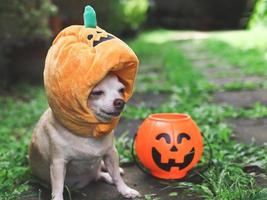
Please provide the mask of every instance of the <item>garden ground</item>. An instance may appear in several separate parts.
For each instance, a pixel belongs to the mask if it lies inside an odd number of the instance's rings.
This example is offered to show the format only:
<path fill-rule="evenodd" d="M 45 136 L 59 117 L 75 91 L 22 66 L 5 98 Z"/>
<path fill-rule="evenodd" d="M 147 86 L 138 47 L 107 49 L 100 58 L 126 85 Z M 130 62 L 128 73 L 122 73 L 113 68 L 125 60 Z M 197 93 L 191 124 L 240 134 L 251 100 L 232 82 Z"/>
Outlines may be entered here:
<path fill-rule="evenodd" d="M 267 146 L 263 143 L 267 142 L 267 78 L 266 30 L 219 32 L 210 33 L 157 30 L 145 33 L 129 43 L 137 54 L 141 62 L 134 96 L 127 107 L 122 120 L 116 131 L 117 139 L 117 147 L 120 153 L 121 164 L 125 166 L 126 174 L 124 178 L 128 184 L 137 189 L 144 195 L 143 199 L 197 199 L 240 200 L 267 199 L 267 156 Z M 205 171 L 199 174 L 197 178 L 184 180 L 177 182 L 163 182 L 152 178 L 142 173 L 138 168 L 131 164 L 131 139 L 142 120 L 150 114 L 157 112 L 177 112 L 190 114 L 205 135 L 205 153 L 198 167 L 205 167 L 209 159 L 208 142 L 213 149 L 212 165 Z M 0 188 L 0 199 L 49 199 L 50 191 L 36 184 L 30 174 L 27 162 L 27 147 L 29 143 L 32 129 L 41 114 L 47 106 L 43 89 L 38 87 L 21 86 L 4 95 L 0 99 L 0 105 L 4 108 L 0 115 L 0 127 L 1 141 L 0 153 L 1 157 Z M 65 194 L 66 199 L 122 199 L 113 187 L 104 183 L 97 183 L 88 186 L 80 191 L 71 191 L 71 196 L 66 189 Z"/>

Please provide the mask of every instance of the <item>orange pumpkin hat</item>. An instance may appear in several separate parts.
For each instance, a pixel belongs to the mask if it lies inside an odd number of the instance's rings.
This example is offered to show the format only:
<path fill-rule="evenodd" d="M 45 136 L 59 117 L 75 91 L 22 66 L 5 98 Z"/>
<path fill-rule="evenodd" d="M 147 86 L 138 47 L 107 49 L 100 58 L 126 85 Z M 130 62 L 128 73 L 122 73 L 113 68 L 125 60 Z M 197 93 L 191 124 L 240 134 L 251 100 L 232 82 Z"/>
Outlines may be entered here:
<path fill-rule="evenodd" d="M 86 5 L 84 14 L 85 26 L 79 25 L 70 26 L 61 31 L 57 36 L 48 52 L 46 59 L 44 73 L 44 82 L 49 104 L 57 120 L 74 133 L 78 135 L 86 137 L 90 136 L 97 137 L 111 132 L 118 122 L 119 117 L 115 118 L 109 123 L 102 123 L 97 120 L 87 104 L 88 98 L 91 91 L 96 85 L 99 82 L 110 72 L 114 73 L 126 87 L 124 98 L 125 102 L 131 97 L 136 74 L 138 66 L 138 59 L 134 52 L 122 41 L 113 35 L 96 26 L 96 22 L 95 13 L 92 7 Z"/>

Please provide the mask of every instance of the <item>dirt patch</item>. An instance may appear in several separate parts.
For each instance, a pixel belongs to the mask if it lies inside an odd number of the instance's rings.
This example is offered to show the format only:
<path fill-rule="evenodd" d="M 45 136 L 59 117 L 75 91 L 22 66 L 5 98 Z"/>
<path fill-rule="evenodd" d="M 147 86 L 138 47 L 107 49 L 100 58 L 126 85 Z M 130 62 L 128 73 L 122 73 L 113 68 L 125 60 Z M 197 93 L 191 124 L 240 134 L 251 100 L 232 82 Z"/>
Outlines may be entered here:
<path fill-rule="evenodd" d="M 147 92 L 145 93 L 135 93 L 128 103 L 130 105 L 132 105 L 138 108 L 138 107 L 142 106 L 146 106 L 147 108 L 151 108 L 151 109 L 159 107 L 159 106 L 167 101 L 170 95 L 170 93 L 165 92 L 157 93 Z"/>
<path fill-rule="evenodd" d="M 217 103 L 222 104 L 227 104 L 231 105 L 235 107 L 249 108 L 253 106 L 256 103 L 267 104 L 267 89 L 257 89 L 259 90 L 247 91 L 236 91 L 222 92 L 218 92 L 214 94 L 214 102 Z"/>
<path fill-rule="evenodd" d="M 255 84 L 259 84 L 265 81 L 266 80 L 262 77 L 252 76 L 248 76 L 250 77 L 208 77 L 208 80 L 215 85 L 220 87 L 231 83 L 237 83 L 248 84 L 250 83 Z"/>
<path fill-rule="evenodd" d="M 115 136 L 118 137 L 123 134 L 123 133 L 128 132 L 128 136 L 132 138 L 133 138 L 138 129 L 138 128 L 141 124 L 143 120 L 134 120 L 122 118 L 119 123 L 115 130 Z"/>
<path fill-rule="evenodd" d="M 260 187 L 265 187 L 266 189 L 267 185 L 267 174 L 265 174 L 265 177 L 258 176 L 256 177 L 256 181 L 257 185 L 262 186 Z"/>
<path fill-rule="evenodd" d="M 267 126 L 267 118 L 257 119 L 246 119 L 240 118 L 242 119 L 233 119 L 228 122 L 233 128 L 237 141 L 248 144 L 254 141 L 256 144 L 261 145 L 265 143 L 267 143 L 267 132 L 266 134 Z"/>

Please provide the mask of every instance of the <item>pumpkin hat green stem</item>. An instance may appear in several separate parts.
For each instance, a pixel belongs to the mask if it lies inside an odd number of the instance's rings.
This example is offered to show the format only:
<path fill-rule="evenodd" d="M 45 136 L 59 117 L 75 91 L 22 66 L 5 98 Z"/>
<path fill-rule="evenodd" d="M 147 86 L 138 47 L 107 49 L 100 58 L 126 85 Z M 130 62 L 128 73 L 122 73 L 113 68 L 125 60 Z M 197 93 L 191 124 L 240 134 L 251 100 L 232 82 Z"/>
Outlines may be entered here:
<path fill-rule="evenodd" d="M 85 6 L 84 12 L 83 17 L 84 15 L 84 26 L 87 28 L 96 28 L 97 25 L 96 14 L 95 10 L 89 5 Z"/>

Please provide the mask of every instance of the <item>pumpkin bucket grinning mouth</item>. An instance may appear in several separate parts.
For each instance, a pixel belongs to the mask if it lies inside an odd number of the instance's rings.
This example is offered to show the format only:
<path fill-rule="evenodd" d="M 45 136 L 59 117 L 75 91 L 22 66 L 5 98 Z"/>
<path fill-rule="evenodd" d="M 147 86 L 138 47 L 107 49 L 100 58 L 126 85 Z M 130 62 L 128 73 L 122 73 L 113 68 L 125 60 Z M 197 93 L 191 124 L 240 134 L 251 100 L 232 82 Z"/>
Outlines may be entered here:
<path fill-rule="evenodd" d="M 193 147 L 192 149 L 189 153 L 185 155 L 183 163 L 177 163 L 176 164 L 175 159 L 169 159 L 168 163 L 162 163 L 161 158 L 161 154 L 154 146 L 152 149 L 152 156 L 154 161 L 160 169 L 164 170 L 165 171 L 170 171 L 172 167 L 178 167 L 180 171 L 181 170 L 187 167 L 192 161 L 194 157 L 195 153 L 195 149 Z"/>

